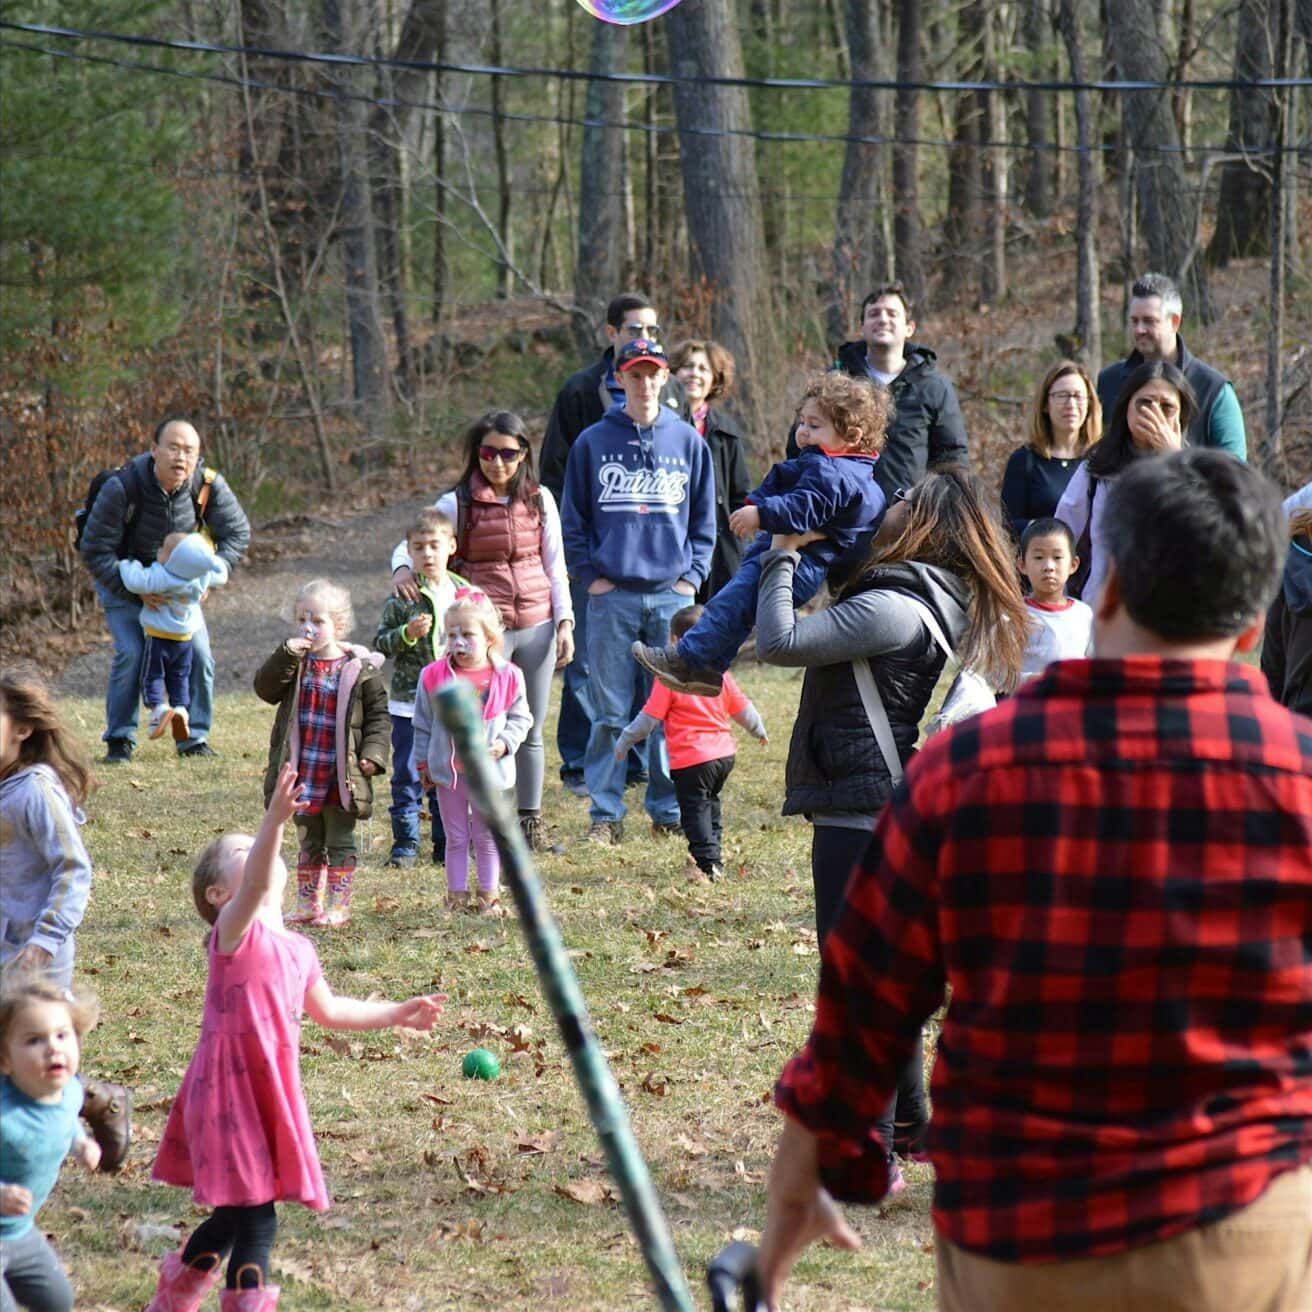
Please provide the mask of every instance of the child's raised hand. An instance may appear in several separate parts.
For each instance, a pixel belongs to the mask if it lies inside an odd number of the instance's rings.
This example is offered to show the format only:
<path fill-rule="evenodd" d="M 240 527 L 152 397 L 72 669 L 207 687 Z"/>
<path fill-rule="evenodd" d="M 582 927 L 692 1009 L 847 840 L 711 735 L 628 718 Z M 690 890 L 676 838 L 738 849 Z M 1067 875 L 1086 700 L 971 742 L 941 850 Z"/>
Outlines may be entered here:
<path fill-rule="evenodd" d="M 411 640 L 417 640 L 430 632 L 433 626 L 433 617 L 426 612 L 415 616 L 409 620 L 405 627 L 405 633 Z"/>
<path fill-rule="evenodd" d="M 0 1215 L 11 1216 L 21 1216 L 26 1215 L 30 1212 L 32 1201 L 32 1195 L 29 1189 L 23 1186 L 14 1184 L 2 1184 L 0 1188 Z"/>
<path fill-rule="evenodd" d="M 296 770 L 289 764 L 284 764 L 280 770 L 266 812 L 275 823 L 284 824 L 294 815 L 301 802 L 301 791 Z"/>
<path fill-rule="evenodd" d="M 295 637 L 287 640 L 285 645 L 288 651 L 295 656 L 300 657 L 307 653 L 310 648 L 310 643 L 308 639 L 301 637 Z"/>
<path fill-rule="evenodd" d="M 755 506 L 747 505 L 734 511 L 729 518 L 729 527 L 736 536 L 743 538 L 755 535 L 761 529 L 760 512 Z"/>
<path fill-rule="evenodd" d="M 443 1005 L 447 997 L 444 993 L 418 996 L 396 1004 L 394 1025 L 412 1029 L 427 1031 L 431 1030 L 443 1011 Z"/>
<path fill-rule="evenodd" d="M 94 1139 L 88 1136 L 83 1136 L 74 1144 L 73 1155 L 86 1170 L 93 1172 L 97 1170 L 100 1164 L 102 1153 L 100 1146 Z"/>

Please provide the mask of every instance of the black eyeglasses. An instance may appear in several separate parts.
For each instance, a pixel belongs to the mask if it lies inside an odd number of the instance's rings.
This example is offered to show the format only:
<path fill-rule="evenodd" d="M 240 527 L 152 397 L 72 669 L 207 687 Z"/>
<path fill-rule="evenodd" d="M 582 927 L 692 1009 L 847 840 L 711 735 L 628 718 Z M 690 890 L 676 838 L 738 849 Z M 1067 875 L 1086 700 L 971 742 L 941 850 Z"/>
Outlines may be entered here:
<path fill-rule="evenodd" d="M 516 462 L 525 454 L 522 448 L 507 448 L 491 445 L 479 445 L 478 452 L 480 459 L 490 462 L 499 462 L 507 464 Z"/>
<path fill-rule="evenodd" d="M 635 338 L 644 337 L 655 339 L 660 337 L 662 330 L 660 324 L 650 324 L 628 323 L 621 326 L 623 331 Z"/>
<path fill-rule="evenodd" d="M 908 489 L 898 487 L 892 494 L 892 501 L 897 502 L 909 502 L 910 498 L 910 493 Z"/>

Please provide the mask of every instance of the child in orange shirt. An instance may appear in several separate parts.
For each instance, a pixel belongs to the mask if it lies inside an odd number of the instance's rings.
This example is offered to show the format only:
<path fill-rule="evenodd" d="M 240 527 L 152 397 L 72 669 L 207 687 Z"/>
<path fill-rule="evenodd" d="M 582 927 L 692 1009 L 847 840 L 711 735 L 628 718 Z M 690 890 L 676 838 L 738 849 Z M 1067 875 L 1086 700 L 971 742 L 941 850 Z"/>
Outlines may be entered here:
<path fill-rule="evenodd" d="M 643 740 L 663 721 L 671 776 L 680 808 L 680 822 L 696 866 L 712 881 L 722 877 L 720 793 L 735 763 L 735 745 L 728 721 L 732 717 L 764 746 L 768 741 L 766 729 L 756 708 L 726 671 L 719 695 L 704 696 L 672 691 L 658 681 L 653 683 L 651 694 L 639 715 L 623 731 L 614 750 L 618 759 L 624 759 L 632 745 Z M 670 624 L 671 642 L 675 642 L 695 625 L 703 613 L 703 606 L 691 605 L 675 613 Z"/>

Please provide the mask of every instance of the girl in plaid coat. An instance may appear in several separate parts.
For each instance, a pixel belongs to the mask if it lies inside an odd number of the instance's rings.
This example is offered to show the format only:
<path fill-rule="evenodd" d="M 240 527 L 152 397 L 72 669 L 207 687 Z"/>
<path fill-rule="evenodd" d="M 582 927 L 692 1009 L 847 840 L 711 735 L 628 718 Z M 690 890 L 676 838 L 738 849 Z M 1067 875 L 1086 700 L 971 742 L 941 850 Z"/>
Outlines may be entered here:
<path fill-rule="evenodd" d="M 324 579 L 316 579 L 300 589 L 295 608 L 296 635 L 282 643 L 255 675 L 254 690 L 263 700 L 277 705 L 264 784 L 266 807 L 282 765 L 288 762 L 296 771 L 302 803 L 295 816 L 299 845 L 296 908 L 287 921 L 334 927 L 349 923 L 352 885 L 357 856 L 354 823 L 372 814 L 373 778 L 386 771 L 391 730 L 386 685 L 380 671 L 384 657 L 344 641 L 355 623 L 348 591 Z"/>

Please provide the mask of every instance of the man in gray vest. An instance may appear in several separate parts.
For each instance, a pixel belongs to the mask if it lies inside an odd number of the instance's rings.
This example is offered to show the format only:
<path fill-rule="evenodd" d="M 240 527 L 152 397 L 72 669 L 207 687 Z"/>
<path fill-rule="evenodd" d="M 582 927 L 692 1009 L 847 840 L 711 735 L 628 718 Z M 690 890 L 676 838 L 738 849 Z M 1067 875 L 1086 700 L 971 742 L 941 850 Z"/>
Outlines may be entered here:
<path fill-rule="evenodd" d="M 1198 409 L 1185 437 L 1189 446 L 1218 448 L 1245 462 L 1247 454 L 1244 420 L 1235 390 L 1225 375 L 1191 354 L 1178 332 L 1182 315 L 1182 298 L 1173 280 L 1162 274 L 1148 272 L 1137 279 L 1132 286 L 1129 314 L 1130 332 L 1134 348 L 1125 359 L 1106 366 L 1098 375 L 1097 390 L 1106 426 L 1125 380 L 1140 364 L 1165 358 L 1181 370 L 1197 396 Z"/>

